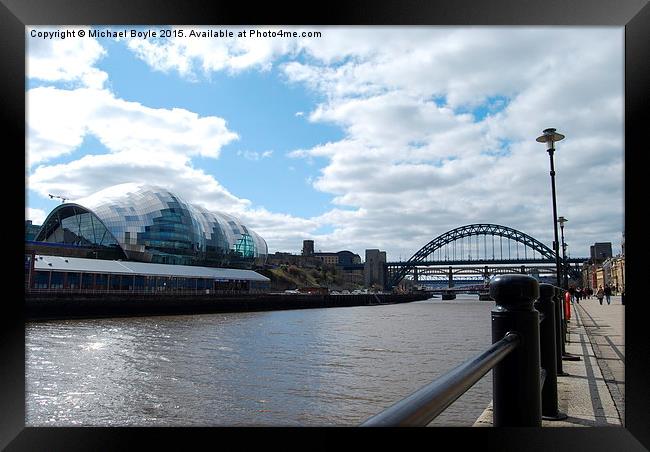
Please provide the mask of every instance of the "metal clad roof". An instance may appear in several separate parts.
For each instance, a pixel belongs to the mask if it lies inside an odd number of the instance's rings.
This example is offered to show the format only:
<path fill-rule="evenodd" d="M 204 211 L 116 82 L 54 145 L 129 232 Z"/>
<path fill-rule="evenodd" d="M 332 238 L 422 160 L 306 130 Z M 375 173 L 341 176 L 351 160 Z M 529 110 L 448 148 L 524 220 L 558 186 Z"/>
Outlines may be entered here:
<path fill-rule="evenodd" d="M 34 270 L 44 270 L 67 271 L 91 273 L 132 274 L 155 276 L 169 276 L 239 280 L 262 281 L 270 281 L 270 279 L 251 270 L 205 267 L 124 261 L 105 260 L 57 256 L 35 255 Z"/>
<path fill-rule="evenodd" d="M 147 226 L 154 224 L 154 220 L 162 217 L 162 212 L 171 208 L 192 226 L 184 233 L 188 240 L 204 250 L 207 245 L 230 249 L 242 238 L 242 230 L 250 236 L 255 245 L 252 257 L 265 259 L 268 252 L 268 246 L 263 238 L 245 226 L 234 216 L 219 212 L 212 212 L 202 207 L 190 203 L 163 187 L 137 183 L 125 183 L 106 188 L 89 196 L 77 200 L 73 203 L 62 204 L 53 210 L 50 214 L 69 205 L 74 205 L 91 212 L 105 225 L 123 250 L 127 245 L 144 245 L 137 237 L 139 233 L 146 231 Z M 164 223 L 180 221 L 167 218 Z M 127 240 L 126 231 L 130 234 Z M 217 235 L 212 234 L 216 229 Z"/>

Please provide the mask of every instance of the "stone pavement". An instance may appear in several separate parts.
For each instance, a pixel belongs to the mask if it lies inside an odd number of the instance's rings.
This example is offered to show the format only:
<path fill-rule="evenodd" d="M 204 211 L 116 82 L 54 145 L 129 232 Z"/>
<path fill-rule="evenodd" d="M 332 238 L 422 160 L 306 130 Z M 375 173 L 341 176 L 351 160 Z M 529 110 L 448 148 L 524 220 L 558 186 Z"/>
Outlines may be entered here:
<path fill-rule="evenodd" d="M 624 425 L 625 408 L 624 404 L 625 386 L 625 347 L 624 312 L 625 306 L 621 304 L 621 296 L 612 296 L 610 306 L 604 299 L 601 307 L 596 298 L 584 300 L 574 305 L 578 313 L 578 319 L 582 324 L 589 338 L 597 362 L 618 411 L 622 424 Z M 573 340 L 571 331 L 568 339 Z"/>
<path fill-rule="evenodd" d="M 581 356 L 579 361 L 563 361 L 563 371 L 568 375 L 558 375 L 558 410 L 567 415 L 567 419 L 559 421 L 542 420 L 542 427 L 555 427 L 624 426 L 624 364 L 625 360 L 624 333 L 624 307 L 619 296 L 612 296 L 612 305 L 600 305 L 595 297 L 573 304 L 565 348 L 566 353 Z M 477 427 L 492 427 L 492 405 L 491 403 L 473 425 Z"/>

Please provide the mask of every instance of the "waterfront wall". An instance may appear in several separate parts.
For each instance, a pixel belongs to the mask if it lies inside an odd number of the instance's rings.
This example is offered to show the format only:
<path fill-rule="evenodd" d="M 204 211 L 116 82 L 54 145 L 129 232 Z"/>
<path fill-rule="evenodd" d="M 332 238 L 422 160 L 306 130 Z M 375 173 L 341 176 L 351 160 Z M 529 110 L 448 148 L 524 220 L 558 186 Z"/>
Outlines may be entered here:
<path fill-rule="evenodd" d="M 49 293 L 51 294 L 27 294 L 25 300 L 26 320 L 37 320 L 79 318 L 159 315 L 214 313 L 341 307 L 404 303 L 428 299 L 429 295 L 419 294 L 371 294 L 349 295 L 307 295 L 265 294 L 209 296 L 183 295 L 154 295 L 84 294 Z"/>

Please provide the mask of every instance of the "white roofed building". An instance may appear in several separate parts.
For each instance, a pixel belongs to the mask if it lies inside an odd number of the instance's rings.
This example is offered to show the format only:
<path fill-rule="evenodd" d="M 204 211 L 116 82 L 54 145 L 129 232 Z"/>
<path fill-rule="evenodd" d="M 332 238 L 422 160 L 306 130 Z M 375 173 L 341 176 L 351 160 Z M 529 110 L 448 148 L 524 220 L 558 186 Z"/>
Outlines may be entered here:
<path fill-rule="evenodd" d="M 156 293 L 217 293 L 226 292 L 249 293 L 262 292 L 267 289 L 270 279 L 252 270 L 164 264 L 42 255 L 31 255 L 26 275 L 26 285 L 30 290 L 63 291 L 81 291 Z"/>
<path fill-rule="evenodd" d="M 263 238 L 229 214 L 209 211 L 200 206 L 188 203 L 179 196 L 163 188 L 144 184 L 127 183 L 110 187 L 85 198 L 61 204 L 50 212 L 33 242 L 64 247 L 75 247 L 93 250 L 87 257 L 109 257 L 132 261 L 168 264 L 219 267 L 253 268 L 265 264 L 268 252 L 267 244 Z"/>

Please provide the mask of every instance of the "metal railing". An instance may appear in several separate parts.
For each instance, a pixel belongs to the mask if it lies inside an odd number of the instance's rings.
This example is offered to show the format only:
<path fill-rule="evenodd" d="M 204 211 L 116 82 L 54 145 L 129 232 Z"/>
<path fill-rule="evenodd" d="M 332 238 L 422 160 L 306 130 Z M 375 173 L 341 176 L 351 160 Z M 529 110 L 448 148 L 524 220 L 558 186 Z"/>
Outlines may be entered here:
<path fill-rule="evenodd" d="M 381 413 L 365 421 L 364 426 L 423 426 L 428 424 L 470 388 L 498 363 L 514 350 L 520 342 L 520 336 L 516 333 L 508 333 L 504 338 L 491 346 L 488 350 L 454 369 Z"/>
<path fill-rule="evenodd" d="M 558 411 L 557 382 L 557 332 L 561 331 L 560 322 L 556 322 L 556 305 L 553 299 L 562 291 L 549 284 L 539 284 L 534 278 L 523 275 L 501 275 L 493 278 L 490 283 L 490 294 L 496 305 L 491 314 L 493 344 L 484 352 L 469 360 L 378 414 L 371 417 L 360 425 L 366 427 L 393 426 L 426 426 L 485 375 L 488 371 L 493 370 L 493 427 L 540 427 L 542 419 L 549 420 L 565 419 L 566 415 Z"/>
<path fill-rule="evenodd" d="M 203 296 L 207 297 L 219 295 L 230 295 L 234 296 L 252 294 L 263 294 L 268 293 L 262 289 L 174 289 L 170 288 L 164 289 L 110 289 L 106 288 L 98 289 L 74 288 L 25 288 L 25 293 L 34 294 L 63 294 L 86 295 L 94 295 L 98 294 L 107 295 L 149 295 L 153 297 L 158 296 L 185 296 Z"/>

